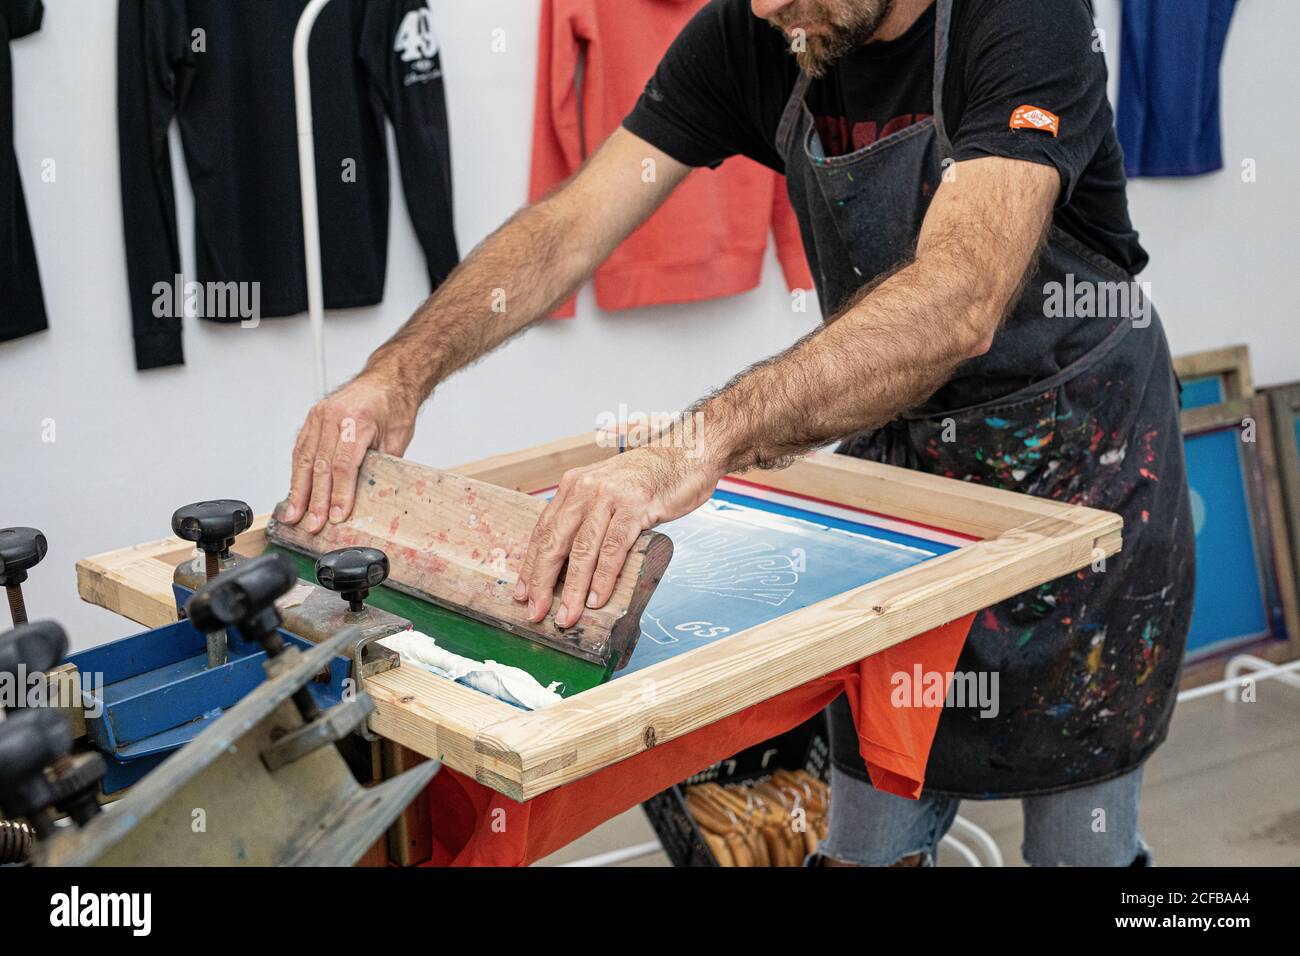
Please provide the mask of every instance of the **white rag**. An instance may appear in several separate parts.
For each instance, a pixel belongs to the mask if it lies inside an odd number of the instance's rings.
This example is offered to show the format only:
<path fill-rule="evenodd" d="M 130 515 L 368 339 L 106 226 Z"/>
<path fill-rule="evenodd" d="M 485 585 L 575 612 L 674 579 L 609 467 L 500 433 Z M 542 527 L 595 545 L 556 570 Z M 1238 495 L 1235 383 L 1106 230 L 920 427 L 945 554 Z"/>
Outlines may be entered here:
<path fill-rule="evenodd" d="M 555 682 L 545 687 L 530 674 L 519 668 L 490 661 L 481 662 L 455 654 L 438 646 L 434 637 L 413 630 L 409 630 L 378 640 L 380 644 L 397 651 L 403 664 L 414 664 L 435 674 L 461 683 L 511 704 L 531 710 L 545 708 L 563 699 L 555 689 L 561 685 Z"/>

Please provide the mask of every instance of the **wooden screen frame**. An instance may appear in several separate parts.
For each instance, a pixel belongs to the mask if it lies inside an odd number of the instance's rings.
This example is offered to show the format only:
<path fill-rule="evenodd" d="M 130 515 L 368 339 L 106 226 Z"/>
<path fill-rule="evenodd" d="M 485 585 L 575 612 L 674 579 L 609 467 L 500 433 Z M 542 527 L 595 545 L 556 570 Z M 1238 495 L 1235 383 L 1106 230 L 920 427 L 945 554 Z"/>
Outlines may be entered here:
<path fill-rule="evenodd" d="M 1255 393 L 1248 346 L 1240 344 L 1174 357 L 1173 362 L 1175 372 L 1182 385 L 1187 380 L 1218 376 L 1223 382 L 1223 394 L 1226 402 L 1253 397 Z"/>
<path fill-rule="evenodd" d="M 1264 392 L 1270 403 L 1276 461 L 1276 468 L 1287 524 L 1292 565 L 1298 594 L 1300 592 L 1300 447 L 1297 443 L 1294 424 L 1295 417 L 1300 414 L 1300 382 L 1266 388 Z"/>
<path fill-rule="evenodd" d="M 450 766 L 515 799 L 524 801 L 661 743 L 686 734 L 900 642 L 1119 552 L 1123 520 L 1115 514 L 832 454 L 818 453 L 760 477 L 763 486 L 976 537 L 977 542 L 575 695 L 542 711 L 526 712 L 415 667 L 400 667 L 364 681 L 377 706 L 370 725 L 377 734 Z M 192 555 L 192 545 L 174 537 L 85 559 L 77 563 L 80 596 L 151 627 L 176 618 L 170 580 L 175 565 Z M 453 468 L 458 473 L 530 493 L 555 486 L 564 472 L 617 454 L 589 433 Z M 266 546 L 263 518 L 235 544 L 238 552 L 255 556 Z"/>
<path fill-rule="evenodd" d="M 1264 396 L 1253 396 L 1182 412 L 1181 421 L 1184 438 L 1241 426 L 1248 417 L 1256 424 L 1256 441 L 1242 443 L 1248 511 L 1254 532 L 1257 557 L 1262 571 L 1272 582 L 1264 581 L 1266 592 L 1270 587 L 1276 592 L 1286 633 L 1284 640 L 1275 634 L 1253 642 L 1240 644 L 1211 653 L 1185 666 L 1181 687 L 1189 688 L 1221 678 L 1224 661 L 1234 655 L 1248 652 L 1277 664 L 1300 656 L 1300 611 L 1297 604 L 1297 587 L 1277 466 L 1275 438 L 1269 402 Z M 1271 630 L 1274 613 L 1268 613 Z M 1197 568 L 1198 576 L 1206 570 Z"/>

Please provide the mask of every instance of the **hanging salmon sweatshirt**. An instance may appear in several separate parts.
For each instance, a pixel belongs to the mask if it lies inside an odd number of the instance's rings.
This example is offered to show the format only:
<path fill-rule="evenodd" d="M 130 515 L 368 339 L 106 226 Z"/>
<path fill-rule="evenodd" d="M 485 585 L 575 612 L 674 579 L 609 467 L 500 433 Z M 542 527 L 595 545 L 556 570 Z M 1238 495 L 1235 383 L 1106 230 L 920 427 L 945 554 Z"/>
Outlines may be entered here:
<path fill-rule="evenodd" d="M 700 301 L 739 293 L 757 287 L 769 238 L 772 234 L 789 289 L 813 288 L 783 176 L 748 159 L 735 156 L 715 170 L 694 170 L 652 217 L 624 241 L 594 276 L 597 303 L 602 310 L 620 310 L 655 304 Z M 635 105 L 669 44 L 707 0 L 543 0 L 530 195 L 535 202 L 570 175 L 618 126 Z M 556 317 L 572 317 L 575 305 L 571 299 L 556 311 Z"/>

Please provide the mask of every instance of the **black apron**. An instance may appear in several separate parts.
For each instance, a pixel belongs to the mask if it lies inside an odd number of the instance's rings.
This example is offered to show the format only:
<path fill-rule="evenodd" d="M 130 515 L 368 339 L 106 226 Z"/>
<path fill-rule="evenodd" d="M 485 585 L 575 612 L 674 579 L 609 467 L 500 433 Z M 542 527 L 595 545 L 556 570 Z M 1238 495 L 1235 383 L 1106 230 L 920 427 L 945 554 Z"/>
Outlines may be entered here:
<path fill-rule="evenodd" d="M 1120 513 L 1124 520 L 1124 548 L 1099 571 L 1085 568 L 979 613 L 956 670 L 998 676 L 998 714 L 987 718 L 978 706 L 947 707 L 941 718 L 927 768 L 926 791 L 975 798 L 1035 795 L 1094 783 L 1133 770 L 1164 740 L 1172 712 L 1191 610 L 1194 542 L 1179 420 L 1177 385 L 1161 323 L 1150 304 L 1137 298 L 1105 318 L 1049 318 L 1044 313 L 1045 289 L 1080 289 L 1086 283 L 1137 285 L 1126 271 L 1054 226 L 1029 284 L 1000 328 L 988 353 L 968 362 L 926 404 L 882 429 L 853 437 L 838 448 L 841 453 Z M 824 316 L 834 316 L 864 285 L 913 258 L 924 215 L 952 155 L 942 105 L 953 0 L 937 0 L 933 116 L 846 156 L 826 157 L 805 100 L 810 77 L 800 74 L 776 136 Z M 845 772 L 867 779 L 849 709 L 843 697 L 830 708 L 833 762 Z"/>

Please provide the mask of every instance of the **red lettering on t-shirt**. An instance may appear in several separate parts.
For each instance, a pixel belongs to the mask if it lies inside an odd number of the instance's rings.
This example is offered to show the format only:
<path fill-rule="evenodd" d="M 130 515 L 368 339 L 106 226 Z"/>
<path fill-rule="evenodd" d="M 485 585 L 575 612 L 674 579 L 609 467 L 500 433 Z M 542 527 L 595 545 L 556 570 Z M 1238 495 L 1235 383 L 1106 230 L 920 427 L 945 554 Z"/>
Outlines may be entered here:
<path fill-rule="evenodd" d="M 841 156 L 868 147 L 929 117 L 929 113 L 910 113 L 892 118 L 881 127 L 875 120 L 860 121 L 850 124 L 846 116 L 815 116 L 816 128 L 827 156 Z"/>

